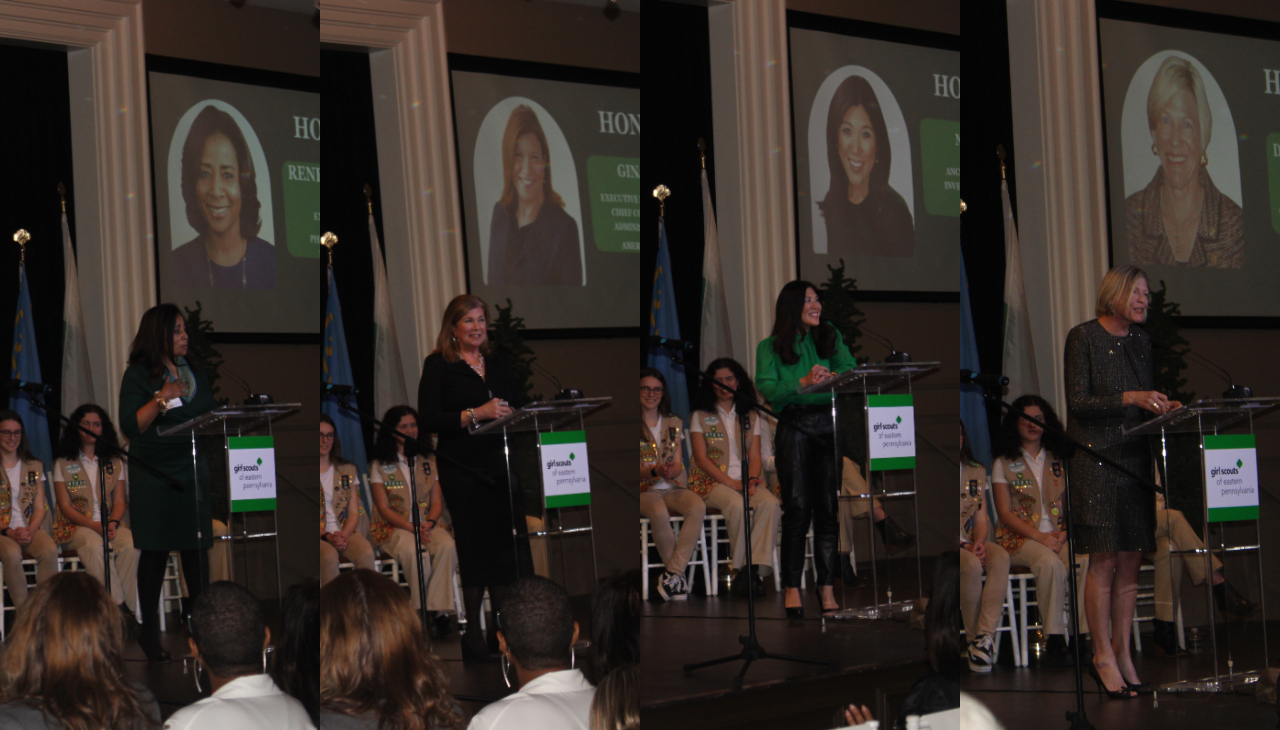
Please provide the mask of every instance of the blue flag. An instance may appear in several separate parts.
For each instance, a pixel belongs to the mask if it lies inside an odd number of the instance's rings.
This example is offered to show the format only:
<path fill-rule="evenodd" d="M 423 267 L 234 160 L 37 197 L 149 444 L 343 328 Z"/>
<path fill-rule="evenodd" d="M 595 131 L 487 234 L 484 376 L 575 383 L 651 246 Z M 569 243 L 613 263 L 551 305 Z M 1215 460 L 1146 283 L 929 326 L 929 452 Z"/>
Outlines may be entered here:
<path fill-rule="evenodd" d="M 354 385 L 338 294 L 333 272 L 329 270 L 329 288 L 323 332 L 324 348 L 322 380 L 324 384 L 345 385 Z M 326 394 L 322 396 L 322 412 L 334 420 L 338 439 L 343 457 L 357 465 L 358 469 L 363 472 L 368 465 L 360 420 L 356 415 L 340 407 L 337 402 L 339 398 L 354 407 L 358 404 L 354 395 L 338 396 Z"/>
<path fill-rule="evenodd" d="M 36 383 L 43 382 L 37 348 L 28 283 L 24 265 L 20 265 L 20 290 L 16 307 L 11 370 L 11 378 Z M 21 415 L 31 451 L 48 469 L 52 463 L 52 452 L 48 422 L 43 406 L 44 396 L 13 390 L 10 395 L 9 408 Z"/>
<path fill-rule="evenodd" d="M 664 221 L 659 222 L 660 244 L 654 278 L 649 334 L 672 339 L 680 339 L 680 334 L 667 238 Z M 674 351 L 670 348 L 649 348 L 647 355 L 647 365 L 662 372 L 667 382 L 672 411 L 687 422 L 690 414 L 687 382 L 684 365 L 678 364 L 672 358 Z"/>
<path fill-rule="evenodd" d="M 992 449 L 985 402 L 982 387 L 971 383 L 960 385 L 960 417 L 970 441 L 974 457 L 988 468 L 992 466 Z M 981 372 L 970 302 L 969 288 L 962 253 L 961 270 L 961 321 L 960 368 Z"/>

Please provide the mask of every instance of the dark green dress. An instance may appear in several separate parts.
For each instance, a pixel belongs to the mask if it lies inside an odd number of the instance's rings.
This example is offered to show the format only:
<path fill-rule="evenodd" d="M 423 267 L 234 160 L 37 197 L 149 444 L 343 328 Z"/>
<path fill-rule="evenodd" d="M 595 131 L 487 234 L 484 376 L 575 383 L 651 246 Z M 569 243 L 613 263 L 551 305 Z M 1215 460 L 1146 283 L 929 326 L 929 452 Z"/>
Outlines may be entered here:
<path fill-rule="evenodd" d="M 134 464 L 129 464 L 130 514 L 135 547 L 141 550 L 161 551 L 206 549 L 212 546 L 209 469 L 203 459 L 199 460 L 201 495 L 199 541 L 197 537 L 197 512 L 190 433 L 160 437 L 156 429 L 181 424 L 217 407 L 207 379 L 202 371 L 195 373 L 196 392 L 181 405 L 157 416 L 146 431 L 138 431 L 137 411 L 153 398 L 164 382 L 163 377 L 152 380 L 144 366 L 132 365 L 125 371 L 119 396 L 119 422 L 122 432 L 130 441 L 129 452 L 177 479 L 184 488 L 179 491 L 152 472 Z"/>

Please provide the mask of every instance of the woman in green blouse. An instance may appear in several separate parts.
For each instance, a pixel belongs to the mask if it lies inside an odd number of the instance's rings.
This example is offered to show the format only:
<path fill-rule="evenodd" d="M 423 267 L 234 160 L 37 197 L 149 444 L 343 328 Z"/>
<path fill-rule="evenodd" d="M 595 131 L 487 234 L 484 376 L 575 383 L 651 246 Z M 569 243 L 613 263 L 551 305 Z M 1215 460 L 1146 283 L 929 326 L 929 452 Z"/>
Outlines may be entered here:
<path fill-rule="evenodd" d="M 815 286 L 799 279 L 784 286 L 777 299 L 772 335 L 757 346 L 756 386 L 760 393 L 782 415 L 776 435 L 776 462 L 784 509 L 781 525 L 781 572 L 788 618 L 804 618 L 799 589 L 805 554 L 805 539 L 812 519 L 818 595 L 824 612 L 839 610 L 832 589 L 838 543 L 838 492 L 840 475 L 836 467 L 834 437 L 829 394 L 821 393 L 801 395 L 797 391 L 857 366 L 834 326 L 820 321 L 822 307 Z M 792 428 L 787 422 L 793 423 L 815 435 L 816 440 Z"/>
<path fill-rule="evenodd" d="M 203 581 L 194 578 L 205 575 L 205 552 L 212 544 L 211 512 L 207 466 L 200 462 L 200 491 L 198 509 L 190 434 L 158 435 L 158 429 L 178 425 L 217 407 L 201 363 L 189 353 L 184 318 L 174 304 L 160 304 L 145 312 L 131 348 L 119 395 L 120 428 L 130 442 L 130 454 L 180 483 L 180 490 L 154 471 L 131 462 L 129 468 L 131 518 L 135 547 L 141 551 L 137 569 L 139 600 L 143 618 L 139 642 L 149 661 L 167 661 L 170 655 L 161 648 L 157 608 L 169 551 L 180 551 L 192 603 L 199 594 Z"/>

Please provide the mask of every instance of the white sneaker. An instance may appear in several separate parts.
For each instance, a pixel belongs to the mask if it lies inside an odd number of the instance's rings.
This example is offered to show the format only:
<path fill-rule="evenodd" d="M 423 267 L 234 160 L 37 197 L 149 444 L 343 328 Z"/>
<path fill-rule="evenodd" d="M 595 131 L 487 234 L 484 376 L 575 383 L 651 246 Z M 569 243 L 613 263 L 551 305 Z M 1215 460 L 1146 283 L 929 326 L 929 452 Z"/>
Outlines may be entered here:
<path fill-rule="evenodd" d="M 657 585 L 657 589 L 662 598 L 667 601 L 680 600 L 687 600 L 688 588 L 684 575 L 666 570 L 662 575 Z"/>
<path fill-rule="evenodd" d="M 968 665 L 971 671 L 978 673 L 988 673 L 992 671 L 993 663 L 992 653 L 993 649 L 993 639 L 988 633 L 980 636 L 969 644 L 967 653 Z"/>

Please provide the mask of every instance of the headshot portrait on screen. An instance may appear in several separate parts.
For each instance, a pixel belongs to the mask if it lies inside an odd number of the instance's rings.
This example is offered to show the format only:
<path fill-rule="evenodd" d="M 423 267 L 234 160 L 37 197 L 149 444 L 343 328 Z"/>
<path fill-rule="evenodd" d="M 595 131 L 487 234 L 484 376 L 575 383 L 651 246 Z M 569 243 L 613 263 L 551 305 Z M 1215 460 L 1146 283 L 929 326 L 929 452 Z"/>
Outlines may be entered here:
<path fill-rule="evenodd" d="M 826 252 L 832 256 L 867 255 L 911 257 L 914 250 L 914 226 L 912 212 L 900 191 L 890 185 L 893 154 L 885 112 L 871 83 L 864 76 L 855 74 L 844 79 L 837 88 L 826 111 L 825 154 L 830 175 L 830 187 L 818 203 L 826 234 Z M 909 167 L 910 153 L 907 148 L 899 151 Z M 814 155 L 813 166 L 818 167 L 820 158 Z M 912 194 L 908 186 L 904 193 Z"/>
<path fill-rule="evenodd" d="M 244 133 L 233 115 L 210 103 L 195 116 L 181 150 L 180 188 L 187 222 L 199 235 L 175 249 L 172 258 L 174 281 L 179 286 L 223 289 L 274 290 L 276 285 L 275 246 L 257 235 L 263 227 L 255 163 Z M 269 185 L 262 193 L 269 197 Z"/>
<path fill-rule="evenodd" d="M 528 105 L 522 104 L 512 109 L 501 138 L 502 190 L 499 200 L 494 204 L 489 232 L 487 279 L 488 285 L 529 286 L 584 286 L 579 222 L 565 210 L 565 199 L 553 188 L 552 175 L 554 165 L 571 165 L 569 160 L 553 159 L 546 135 L 535 111 Z"/>
<path fill-rule="evenodd" d="M 1234 126 L 1219 130 L 1225 159 L 1215 159 L 1221 153 L 1211 148 L 1215 115 L 1212 106 L 1219 106 L 1219 123 L 1232 124 L 1224 99 L 1216 105 L 1196 64 L 1184 56 L 1167 55 L 1157 69 L 1145 98 L 1146 123 L 1150 134 L 1150 149 L 1130 136 L 1130 116 L 1139 113 L 1140 69 L 1131 85 L 1125 107 L 1125 144 L 1126 190 L 1130 189 L 1130 166 L 1140 168 L 1158 162 L 1149 184 L 1126 197 L 1127 238 L 1129 262 L 1137 266 L 1156 265 L 1243 269 L 1245 261 L 1242 207 L 1216 185 L 1210 174 L 1210 162 L 1217 162 L 1231 180 L 1235 192 L 1239 190 L 1238 150 L 1234 149 Z M 1154 57 L 1144 64 L 1144 70 L 1159 59 Z"/>

